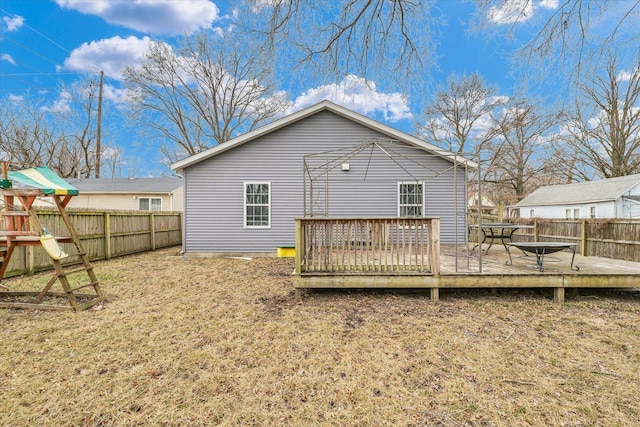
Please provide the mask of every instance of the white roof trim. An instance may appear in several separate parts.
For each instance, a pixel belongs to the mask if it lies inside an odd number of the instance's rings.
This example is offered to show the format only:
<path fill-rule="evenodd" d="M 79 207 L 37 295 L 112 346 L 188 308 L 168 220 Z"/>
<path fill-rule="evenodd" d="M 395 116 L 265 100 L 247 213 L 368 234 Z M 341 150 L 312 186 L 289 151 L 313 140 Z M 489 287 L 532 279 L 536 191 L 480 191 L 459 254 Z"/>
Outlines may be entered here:
<path fill-rule="evenodd" d="M 476 163 L 461 156 L 426 142 L 406 133 L 374 120 L 326 100 L 291 114 L 259 128 L 228 141 L 174 163 L 170 166 L 172 170 L 178 171 L 200 162 L 279 129 L 322 111 L 327 110 L 382 133 L 389 135 L 395 139 L 431 152 L 453 163 L 466 164 L 471 168 L 477 168 Z"/>
<path fill-rule="evenodd" d="M 540 207 L 549 206 L 574 206 L 579 205 L 601 203 L 610 202 L 614 202 L 618 199 L 610 198 L 604 199 L 587 199 L 579 201 L 564 202 L 560 201 L 556 202 L 549 202 L 542 204 L 539 203 L 535 204 L 534 203 L 528 204 L 518 204 L 512 205 L 509 207 L 518 208 Z"/>

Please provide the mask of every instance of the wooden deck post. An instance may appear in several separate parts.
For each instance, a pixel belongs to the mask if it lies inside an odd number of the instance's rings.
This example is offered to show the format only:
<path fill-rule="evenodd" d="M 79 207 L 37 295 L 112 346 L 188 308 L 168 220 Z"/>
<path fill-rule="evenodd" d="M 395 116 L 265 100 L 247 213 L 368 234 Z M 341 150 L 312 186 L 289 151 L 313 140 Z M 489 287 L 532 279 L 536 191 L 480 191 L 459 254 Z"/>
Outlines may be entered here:
<path fill-rule="evenodd" d="M 294 274 L 301 274 L 301 267 L 305 249 L 304 246 L 302 223 L 300 219 L 295 219 L 295 267 Z"/>
<path fill-rule="evenodd" d="M 439 288 L 430 288 L 430 298 L 433 303 L 435 303 L 439 302 Z"/>
<path fill-rule="evenodd" d="M 431 218 L 431 229 L 432 235 L 430 240 L 431 248 L 430 246 L 431 260 L 431 271 L 434 276 L 438 276 L 440 273 L 440 218 Z"/>
<path fill-rule="evenodd" d="M 554 288 L 554 302 L 559 304 L 563 304 L 565 299 L 565 288 L 563 287 L 558 287 Z"/>

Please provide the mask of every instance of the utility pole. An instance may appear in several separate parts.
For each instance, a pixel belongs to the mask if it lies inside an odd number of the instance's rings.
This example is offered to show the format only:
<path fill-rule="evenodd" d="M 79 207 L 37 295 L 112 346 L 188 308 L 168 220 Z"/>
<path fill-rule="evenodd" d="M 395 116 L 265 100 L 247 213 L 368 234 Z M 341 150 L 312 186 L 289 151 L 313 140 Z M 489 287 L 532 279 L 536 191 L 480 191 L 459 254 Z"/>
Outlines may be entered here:
<path fill-rule="evenodd" d="M 104 73 L 103 71 L 100 72 L 99 89 L 98 106 L 97 115 L 97 124 L 96 147 L 96 157 L 95 174 L 95 178 L 100 178 L 101 149 L 101 131 L 102 103 L 103 85 L 103 81 Z"/>

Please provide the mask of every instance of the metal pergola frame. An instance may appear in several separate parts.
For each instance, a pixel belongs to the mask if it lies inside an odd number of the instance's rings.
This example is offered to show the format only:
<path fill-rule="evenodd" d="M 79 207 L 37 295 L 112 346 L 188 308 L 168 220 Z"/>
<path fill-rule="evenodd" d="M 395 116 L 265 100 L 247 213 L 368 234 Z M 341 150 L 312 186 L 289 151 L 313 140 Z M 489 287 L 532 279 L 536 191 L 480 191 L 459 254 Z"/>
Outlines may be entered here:
<path fill-rule="evenodd" d="M 473 177 L 478 186 L 478 215 L 481 215 L 480 162 L 479 154 L 475 155 L 477 162 L 458 154 L 443 150 L 435 151 L 417 146 L 413 146 L 395 139 L 372 137 L 361 141 L 358 145 L 311 154 L 303 156 L 302 182 L 303 186 L 303 217 L 329 216 L 330 206 L 330 189 L 332 184 L 354 180 L 330 178 L 330 173 L 360 155 L 367 156 L 367 165 L 363 180 L 370 182 L 375 179 L 368 177 L 373 160 L 380 158 L 389 159 L 417 183 L 426 182 L 452 170 L 454 174 L 454 193 L 456 264 L 456 271 L 458 267 L 458 260 L 459 246 L 463 244 L 466 249 L 469 243 L 467 231 L 464 235 L 464 242 L 459 242 L 459 218 L 462 214 L 464 219 L 463 223 L 468 225 L 468 207 L 466 201 L 463 206 L 459 206 L 458 180 L 463 168 L 465 200 L 467 201 L 469 177 Z M 451 167 L 438 171 L 432 170 L 422 160 L 429 157 L 448 158 L 452 163 Z M 408 170 L 408 164 L 419 167 L 425 173 L 417 174 Z M 400 153 L 398 147 L 411 150 L 410 154 Z M 480 250 L 479 255 L 479 272 L 482 268 L 482 255 Z M 469 266 L 469 251 L 467 251 L 467 266 Z M 380 181 L 389 182 L 385 179 Z"/>

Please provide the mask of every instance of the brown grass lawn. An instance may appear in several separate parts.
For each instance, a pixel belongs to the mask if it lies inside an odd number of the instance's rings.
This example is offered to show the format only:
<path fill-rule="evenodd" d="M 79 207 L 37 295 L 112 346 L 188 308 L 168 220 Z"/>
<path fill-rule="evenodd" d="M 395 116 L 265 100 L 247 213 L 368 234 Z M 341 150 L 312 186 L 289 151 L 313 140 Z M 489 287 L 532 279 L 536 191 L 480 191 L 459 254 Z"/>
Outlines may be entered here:
<path fill-rule="evenodd" d="M 150 425 L 193 426 L 285 425 L 305 426 L 640 426 L 640 294 L 631 292 L 587 292 L 561 306 L 552 303 L 552 291 L 501 291 L 496 298 L 487 291 L 442 291 L 439 304 L 430 302 L 428 293 L 369 291 L 316 291 L 305 294 L 300 305 L 295 302 L 290 278 L 292 259 L 258 258 L 252 260 L 179 257 L 176 248 L 97 263 L 96 272 L 110 298 L 101 308 L 77 313 L 15 310 L 0 310 L 0 426 L 109 426 Z M 5 281 L 12 289 L 47 282 L 50 272 L 39 276 Z"/>

